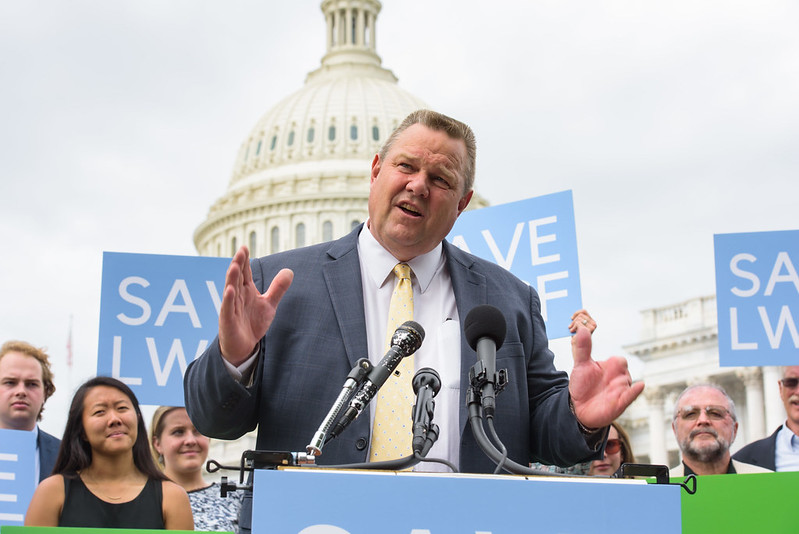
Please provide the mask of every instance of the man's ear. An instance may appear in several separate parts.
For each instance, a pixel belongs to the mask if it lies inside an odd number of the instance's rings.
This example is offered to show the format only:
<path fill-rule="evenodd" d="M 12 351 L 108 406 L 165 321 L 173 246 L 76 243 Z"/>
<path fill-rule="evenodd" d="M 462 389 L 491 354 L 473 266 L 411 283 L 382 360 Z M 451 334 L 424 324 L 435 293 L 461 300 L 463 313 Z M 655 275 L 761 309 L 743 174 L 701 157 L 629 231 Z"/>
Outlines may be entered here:
<path fill-rule="evenodd" d="M 473 195 L 473 190 L 467 193 L 466 195 L 461 198 L 458 204 L 458 216 L 465 210 L 469 203 Z"/>
<path fill-rule="evenodd" d="M 376 154 L 373 159 L 371 166 L 370 181 L 370 185 L 376 180 L 380 170 L 381 166 L 381 162 L 379 154 Z"/>

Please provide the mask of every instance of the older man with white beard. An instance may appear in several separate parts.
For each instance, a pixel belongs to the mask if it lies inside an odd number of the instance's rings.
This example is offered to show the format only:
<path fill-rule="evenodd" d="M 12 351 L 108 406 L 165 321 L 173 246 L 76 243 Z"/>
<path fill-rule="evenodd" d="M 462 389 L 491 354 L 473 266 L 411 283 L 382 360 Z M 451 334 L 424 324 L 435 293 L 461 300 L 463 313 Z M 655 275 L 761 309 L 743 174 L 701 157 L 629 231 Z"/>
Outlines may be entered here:
<path fill-rule="evenodd" d="M 738 426 L 734 403 L 721 386 L 710 384 L 700 384 L 686 388 L 678 397 L 675 407 L 672 427 L 682 454 L 682 463 L 670 470 L 670 477 L 681 477 L 690 474 L 702 475 L 767 472 L 770 470 L 731 459 L 730 448 L 737 434 Z"/>

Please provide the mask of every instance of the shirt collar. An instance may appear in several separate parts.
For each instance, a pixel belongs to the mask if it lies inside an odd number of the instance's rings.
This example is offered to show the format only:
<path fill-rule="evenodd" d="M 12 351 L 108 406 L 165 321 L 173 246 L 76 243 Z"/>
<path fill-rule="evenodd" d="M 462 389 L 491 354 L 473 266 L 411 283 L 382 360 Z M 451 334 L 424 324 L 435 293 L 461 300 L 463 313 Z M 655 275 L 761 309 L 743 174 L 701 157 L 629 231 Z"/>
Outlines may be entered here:
<path fill-rule="evenodd" d="M 390 281 L 395 265 L 400 262 L 376 240 L 369 229 L 368 230 L 368 220 L 360 232 L 358 244 L 359 252 L 369 280 L 378 288 Z M 418 284 L 421 294 L 427 290 L 435 275 L 444 265 L 445 261 L 443 250 L 443 246 L 440 242 L 432 251 L 416 257 L 406 262 L 412 269 L 414 278 Z"/>
<path fill-rule="evenodd" d="M 799 438 L 788 426 L 786 421 L 778 433 L 777 440 L 781 442 L 785 446 L 787 450 L 799 450 Z"/>

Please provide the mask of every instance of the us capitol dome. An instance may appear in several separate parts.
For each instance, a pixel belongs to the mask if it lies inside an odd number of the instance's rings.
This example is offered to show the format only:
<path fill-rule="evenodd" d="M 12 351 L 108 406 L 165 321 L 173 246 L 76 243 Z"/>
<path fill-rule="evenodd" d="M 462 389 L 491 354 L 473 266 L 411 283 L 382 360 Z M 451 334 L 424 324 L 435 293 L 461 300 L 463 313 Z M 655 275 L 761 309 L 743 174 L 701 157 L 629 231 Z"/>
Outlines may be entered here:
<path fill-rule="evenodd" d="M 399 87 L 395 74 L 381 66 L 381 59 L 376 51 L 376 20 L 382 6 L 378 0 L 325 0 L 320 3 L 326 22 L 326 52 L 319 67 L 308 74 L 302 88 L 284 99 L 263 115 L 241 145 L 226 192 L 210 208 L 206 219 L 195 230 L 194 241 L 198 254 L 208 256 L 232 256 L 240 245 L 247 244 L 254 257 L 331 240 L 343 236 L 366 219 L 371 161 L 387 137 L 412 110 L 429 107 L 424 101 Z M 475 193 L 470 207 L 480 207 L 488 204 Z"/>

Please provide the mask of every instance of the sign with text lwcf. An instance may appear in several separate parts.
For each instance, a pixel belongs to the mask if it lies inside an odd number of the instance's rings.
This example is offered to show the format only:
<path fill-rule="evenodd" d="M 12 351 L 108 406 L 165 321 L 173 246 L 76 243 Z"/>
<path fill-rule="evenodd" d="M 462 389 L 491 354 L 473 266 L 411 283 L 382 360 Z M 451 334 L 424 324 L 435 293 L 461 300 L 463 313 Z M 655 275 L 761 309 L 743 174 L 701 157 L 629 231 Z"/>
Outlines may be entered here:
<path fill-rule="evenodd" d="M 799 263 L 799 230 L 750 233 L 720 234 L 714 235 L 718 320 L 719 360 L 721 366 L 766 366 L 799 364 L 799 333 L 796 326 L 799 315 L 799 277 L 795 266 Z"/>

